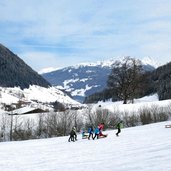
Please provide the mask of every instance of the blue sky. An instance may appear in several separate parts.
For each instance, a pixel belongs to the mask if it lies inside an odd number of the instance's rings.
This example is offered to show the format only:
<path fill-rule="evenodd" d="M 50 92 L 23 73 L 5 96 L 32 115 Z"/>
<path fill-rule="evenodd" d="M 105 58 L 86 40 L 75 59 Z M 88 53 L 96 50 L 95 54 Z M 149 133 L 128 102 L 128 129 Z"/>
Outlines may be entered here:
<path fill-rule="evenodd" d="M 171 61 L 171 0 L 83 0 L 17 0 L 13 1 L 5 0 L 0 0 L 0 42 L 11 50 L 21 58 L 36 71 L 40 71 L 41 69 L 50 67 L 59 68 L 77 64 L 84 62 L 92 62 L 109 59 L 114 57 L 131 56 L 140 59 L 149 56 L 158 62 L 164 64 Z"/>

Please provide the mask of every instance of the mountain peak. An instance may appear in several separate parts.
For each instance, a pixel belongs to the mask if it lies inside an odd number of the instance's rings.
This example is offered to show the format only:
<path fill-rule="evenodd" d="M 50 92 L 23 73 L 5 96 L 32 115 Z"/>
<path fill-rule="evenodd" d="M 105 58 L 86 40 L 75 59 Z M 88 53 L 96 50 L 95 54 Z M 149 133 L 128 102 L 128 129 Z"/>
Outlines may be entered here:
<path fill-rule="evenodd" d="M 74 66 L 71 67 L 76 68 L 78 69 L 80 66 L 86 67 L 84 66 L 96 66 L 107 67 L 111 67 L 113 63 L 114 63 L 118 60 L 121 61 L 127 56 L 124 56 L 120 57 L 113 57 L 109 59 L 105 60 L 98 61 L 93 63 L 94 62 L 88 63 L 90 62 L 80 63 Z M 155 68 L 156 68 L 161 65 L 151 57 L 147 57 L 149 56 L 145 57 L 141 60 L 139 59 L 141 62 L 142 60 L 142 64 L 145 65 L 150 65 L 154 67 Z M 136 59 L 138 59 L 137 57 Z"/>
<path fill-rule="evenodd" d="M 147 56 L 148 57 L 145 57 L 141 60 L 144 65 L 151 65 L 155 68 L 157 68 L 162 64 L 160 64 L 151 57 Z"/>

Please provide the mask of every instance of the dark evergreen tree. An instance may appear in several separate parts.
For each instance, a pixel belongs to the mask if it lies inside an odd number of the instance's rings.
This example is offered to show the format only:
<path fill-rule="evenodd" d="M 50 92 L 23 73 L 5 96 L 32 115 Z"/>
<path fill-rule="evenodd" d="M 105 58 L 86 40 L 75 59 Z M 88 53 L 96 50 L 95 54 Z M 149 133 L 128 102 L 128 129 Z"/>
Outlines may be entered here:
<path fill-rule="evenodd" d="M 158 94 L 160 100 L 170 99 L 171 97 L 171 62 L 165 65 L 161 66 L 154 71 L 152 73 L 151 78 L 153 82 L 153 86 L 155 87 Z"/>
<path fill-rule="evenodd" d="M 0 86 L 5 87 L 11 87 L 18 86 L 22 88 L 28 88 L 30 84 L 31 85 L 38 85 L 43 87 L 47 87 L 50 86 L 50 83 L 49 83 L 41 76 L 31 68 L 22 60 L 8 49 L 2 45 L 0 43 Z"/>

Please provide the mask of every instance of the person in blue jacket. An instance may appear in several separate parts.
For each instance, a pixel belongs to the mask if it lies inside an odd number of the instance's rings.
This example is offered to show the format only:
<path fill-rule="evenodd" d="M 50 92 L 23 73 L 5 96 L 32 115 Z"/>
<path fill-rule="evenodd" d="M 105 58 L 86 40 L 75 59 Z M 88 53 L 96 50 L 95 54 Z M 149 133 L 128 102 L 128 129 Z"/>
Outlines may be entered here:
<path fill-rule="evenodd" d="M 83 128 L 82 133 L 82 139 L 86 139 L 88 136 L 88 135 Z"/>
<path fill-rule="evenodd" d="M 90 126 L 88 130 L 89 136 L 88 137 L 89 141 L 91 136 L 93 140 L 93 133 L 94 131 L 92 126 Z"/>
<path fill-rule="evenodd" d="M 100 132 L 98 126 L 97 129 L 96 127 L 94 131 L 95 135 L 93 138 L 93 141 L 97 136 L 97 140 L 99 138 L 99 134 Z"/>

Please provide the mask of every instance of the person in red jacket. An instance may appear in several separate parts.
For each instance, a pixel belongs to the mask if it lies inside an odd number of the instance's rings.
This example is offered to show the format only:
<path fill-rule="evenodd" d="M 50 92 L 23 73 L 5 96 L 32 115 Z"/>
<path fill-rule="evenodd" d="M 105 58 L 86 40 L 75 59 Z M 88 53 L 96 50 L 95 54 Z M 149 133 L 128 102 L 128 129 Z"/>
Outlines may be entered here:
<path fill-rule="evenodd" d="M 104 129 L 104 123 L 102 123 L 98 125 L 99 132 L 99 136 L 103 136 L 102 130 Z"/>
<path fill-rule="evenodd" d="M 102 137 L 107 137 L 107 134 L 103 134 L 102 131 L 104 128 L 104 123 L 100 123 L 102 124 L 99 124 L 98 129 L 99 127 L 99 137 L 104 138 Z"/>
<path fill-rule="evenodd" d="M 102 123 L 98 126 L 99 132 L 99 137 L 103 137 L 101 138 L 106 137 L 107 137 L 107 134 L 103 134 L 102 131 L 104 128 L 104 123 Z"/>

